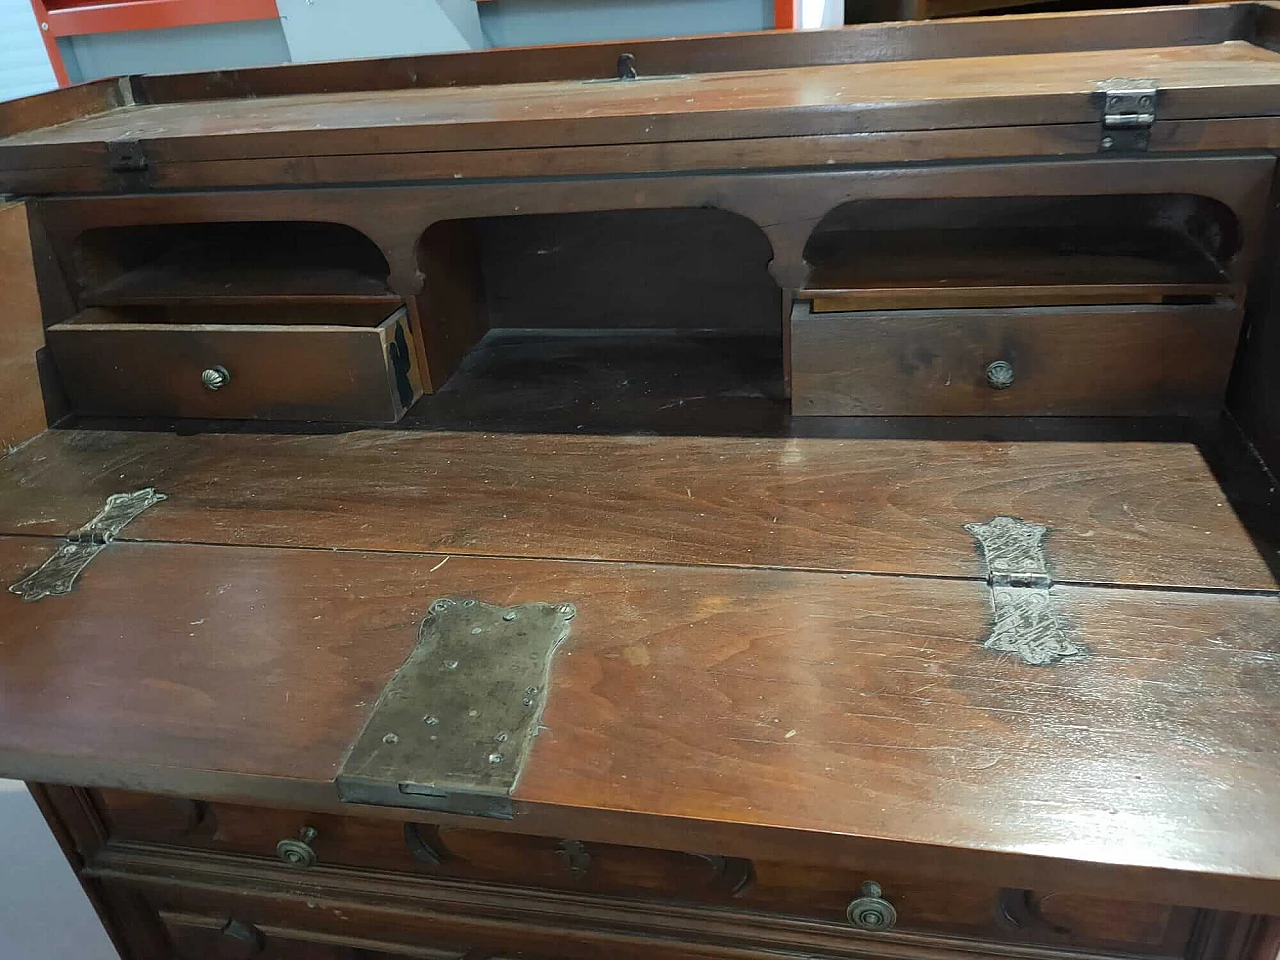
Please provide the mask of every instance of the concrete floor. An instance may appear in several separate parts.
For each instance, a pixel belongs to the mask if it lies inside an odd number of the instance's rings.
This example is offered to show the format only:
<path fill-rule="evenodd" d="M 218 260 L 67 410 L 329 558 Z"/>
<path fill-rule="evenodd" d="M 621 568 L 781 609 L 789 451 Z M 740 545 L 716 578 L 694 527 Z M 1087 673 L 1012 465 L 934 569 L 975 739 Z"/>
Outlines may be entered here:
<path fill-rule="evenodd" d="M 0 779 L 0 960 L 120 960 L 24 784 Z"/>

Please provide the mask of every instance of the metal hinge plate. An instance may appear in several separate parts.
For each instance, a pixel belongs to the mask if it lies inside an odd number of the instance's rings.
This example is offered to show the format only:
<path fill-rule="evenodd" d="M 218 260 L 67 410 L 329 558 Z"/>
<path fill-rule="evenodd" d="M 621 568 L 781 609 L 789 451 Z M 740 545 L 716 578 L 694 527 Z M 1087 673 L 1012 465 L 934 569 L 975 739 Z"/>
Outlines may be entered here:
<path fill-rule="evenodd" d="M 1102 127 L 1099 148 L 1101 152 L 1145 151 L 1149 146 L 1151 130 L 1155 122 L 1158 89 L 1154 81 L 1143 79 L 1117 79 L 1100 81 L 1098 86 L 1104 97 Z"/>
<path fill-rule="evenodd" d="M 37 601 L 45 597 L 69 594 L 83 570 L 96 555 L 116 538 L 125 526 L 148 508 L 167 498 L 150 487 L 131 493 L 115 494 L 109 497 L 103 509 L 89 522 L 70 534 L 52 555 L 39 568 L 8 587 L 9 591 L 27 601 Z"/>
<path fill-rule="evenodd" d="M 335 781 L 343 801 L 509 819 L 514 815 L 511 794 L 540 725 L 553 652 L 567 636 L 575 610 L 572 604 L 531 603 L 510 607 L 493 606 L 476 600 L 447 598 L 434 601 L 420 627 L 417 645 L 384 690 Z"/>
<path fill-rule="evenodd" d="M 140 142 L 135 139 L 124 138 L 108 141 L 106 145 L 109 169 L 114 173 L 127 174 L 146 174 L 149 170 L 149 163 L 144 149 Z"/>
<path fill-rule="evenodd" d="M 1051 590 L 1053 585 L 1042 546 L 1047 527 L 1006 516 L 997 516 L 987 523 L 967 523 L 964 528 L 976 538 L 986 561 L 993 611 L 992 627 L 984 643 L 986 649 L 1017 654 L 1029 665 L 1047 665 L 1084 656 L 1088 650 L 1067 636 L 1055 608 Z"/>

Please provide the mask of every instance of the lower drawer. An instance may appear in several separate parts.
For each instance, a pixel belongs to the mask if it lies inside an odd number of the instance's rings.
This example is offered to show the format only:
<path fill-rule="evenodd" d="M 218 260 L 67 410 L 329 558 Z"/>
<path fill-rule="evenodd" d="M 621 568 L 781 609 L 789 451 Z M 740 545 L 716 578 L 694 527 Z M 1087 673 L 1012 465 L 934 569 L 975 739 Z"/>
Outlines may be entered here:
<path fill-rule="evenodd" d="M 1213 412 L 1221 406 L 1236 348 L 1242 313 L 1235 301 L 1221 300 L 1206 304 L 915 310 L 815 313 L 806 302 L 797 302 L 792 312 L 791 351 L 793 410 L 797 415 L 948 416 L 1014 415 L 1111 416 L 1186 415 Z"/>
<path fill-rule="evenodd" d="M 73 410 L 91 415 L 393 422 L 422 394 L 422 383 L 406 310 L 377 315 L 369 326 L 250 323 L 194 324 L 134 322 L 131 313 L 92 308 L 45 332 Z"/>
<path fill-rule="evenodd" d="M 163 911 L 158 915 L 171 946 L 174 960 L 328 960 L 391 960 L 395 958 L 415 958 L 419 960 L 465 960 L 469 951 L 464 947 L 393 944 L 366 936 L 303 930 L 268 922 L 257 922 L 237 916 L 211 916 Z M 251 909 L 238 911 L 246 916 L 257 917 L 257 912 Z"/>
<path fill-rule="evenodd" d="M 1179 957 L 1188 944 L 1197 911 L 1158 904 L 1114 901 L 1085 896 L 1004 889 L 985 879 L 959 884 L 891 871 L 832 868 L 773 859 L 753 860 L 486 830 L 221 804 L 207 804 L 104 789 L 98 793 L 113 839 L 166 844 L 180 860 L 182 847 L 244 855 L 290 863 L 300 881 L 331 868 L 371 868 L 401 875 L 508 885 L 529 890 L 557 891 L 731 908 L 760 916 L 799 917 L 855 931 L 849 906 L 863 896 L 863 884 L 876 881 L 896 913 L 896 929 L 1022 943 L 1072 946 Z"/>

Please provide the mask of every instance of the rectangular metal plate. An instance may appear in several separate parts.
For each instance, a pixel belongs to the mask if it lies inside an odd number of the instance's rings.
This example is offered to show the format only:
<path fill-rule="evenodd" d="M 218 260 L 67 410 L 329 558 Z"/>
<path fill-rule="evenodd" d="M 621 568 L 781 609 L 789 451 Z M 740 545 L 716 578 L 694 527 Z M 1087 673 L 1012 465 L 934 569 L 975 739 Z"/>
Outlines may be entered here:
<path fill-rule="evenodd" d="M 509 607 L 492 606 L 473 599 L 435 600 L 420 627 L 418 641 L 407 660 L 388 683 L 336 779 L 339 795 L 345 801 L 427 809 L 480 816 L 511 817 L 510 795 L 540 725 L 552 655 L 567 634 L 576 609 L 570 604 L 532 603 Z"/>

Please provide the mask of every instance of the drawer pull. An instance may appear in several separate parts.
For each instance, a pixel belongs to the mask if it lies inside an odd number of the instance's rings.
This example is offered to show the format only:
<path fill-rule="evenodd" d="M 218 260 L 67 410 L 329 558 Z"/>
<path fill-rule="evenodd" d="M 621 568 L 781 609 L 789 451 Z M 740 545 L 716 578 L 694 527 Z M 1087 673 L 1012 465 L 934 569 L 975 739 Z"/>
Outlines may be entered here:
<path fill-rule="evenodd" d="M 230 952 L 238 957 L 247 958 L 256 957 L 262 953 L 266 945 L 265 937 L 259 929 L 253 925 L 239 920 L 233 917 L 228 919 L 221 929 L 221 934 L 227 944 L 234 945 Z"/>
<path fill-rule="evenodd" d="M 1002 390 L 1012 386 L 1015 378 L 1013 365 L 1005 360 L 996 360 L 988 365 L 986 369 L 986 378 L 988 383 L 993 389 Z"/>
<path fill-rule="evenodd" d="M 881 885 L 873 881 L 867 881 L 861 885 L 858 898 L 852 901 L 847 908 L 847 917 L 850 923 L 859 929 L 871 931 L 881 931 L 891 929 L 897 922 L 897 913 L 893 905 L 883 898 Z"/>
<path fill-rule="evenodd" d="M 307 826 L 301 829 L 297 839 L 283 839 L 276 845 L 276 854 L 279 859 L 286 864 L 300 868 L 308 868 L 314 865 L 317 861 L 316 853 L 310 844 L 317 838 L 318 832 L 315 828 Z"/>
<path fill-rule="evenodd" d="M 221 365 L 216 365 L 202 370 L 201 379 L 202 383 L 209 391 L 216 391 L 229 384 L 231 377 L 229 371 Z"/>
<path fill-rule="evenodd" d="M 438 835 L 430 839 L 423 835 L 423 830 L 418 824 L 410 823 L 404 823 L 404 836 L 407 848 L 416 859 L 433 866 L 441 866 L 448 855 L 439 840 Z M 433 835 L 436 830 L 432 829 Z"/>

